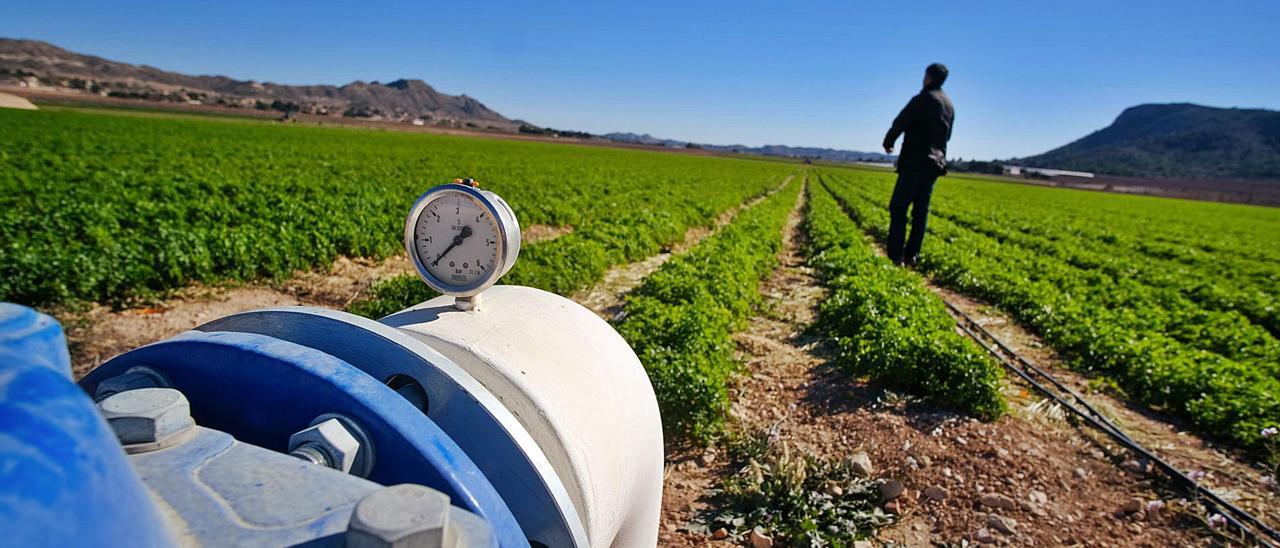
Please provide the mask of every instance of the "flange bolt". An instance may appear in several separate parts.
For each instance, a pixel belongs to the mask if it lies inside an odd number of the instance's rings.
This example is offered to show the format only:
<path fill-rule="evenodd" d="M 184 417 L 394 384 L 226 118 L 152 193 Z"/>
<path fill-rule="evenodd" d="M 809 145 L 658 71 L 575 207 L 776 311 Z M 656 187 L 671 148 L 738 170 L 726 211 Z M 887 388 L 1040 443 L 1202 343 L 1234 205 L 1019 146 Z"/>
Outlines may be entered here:
<path fill-rule="evenodd" d="M 167 388 L 139 388 L 114 394 L 98 403 L 99 410 L 106 419 L 122 445 L 131 453 L 152 450 L 171 445 L 179 435 L 194 427 L 194 422 L 190 414 L 190 405 L 186 397 L 178 390 Z"/>

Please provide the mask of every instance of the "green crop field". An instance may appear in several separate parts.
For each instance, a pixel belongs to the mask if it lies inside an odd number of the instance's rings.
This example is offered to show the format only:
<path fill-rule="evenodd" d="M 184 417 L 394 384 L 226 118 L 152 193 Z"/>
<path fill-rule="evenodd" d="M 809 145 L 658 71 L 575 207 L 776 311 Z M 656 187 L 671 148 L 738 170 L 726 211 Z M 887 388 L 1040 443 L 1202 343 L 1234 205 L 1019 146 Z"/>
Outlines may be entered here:
<path fill-rule="evenodd" d="M 237 280 L 287 276 L 293 271 L 326 265 L 339 255 L 377 257 L 402 252 L 403 219 L 418 194 L 437 184 L 468 175 L 507 198 L 523 223 L 573 227 L 572 234 L 528 247 L 507 280 L 566 293 L 595 281 L 610 265 L 656 253 L 660 247 L 680 239 L 689 226 L 709 223 L 719 212 L 780 184 L 796 167 L 778 163 L 650 153 L 614 149 L 210 119 L 149 117 L 58 111 L 0 111 L 0 299 L 36 305 L 77 300 L 115 302 L 200 281 Z"/>
<path fill-rule="evenodd" d="M 652 256 L 735 207 L 761 197 L 701 244 L 668 262 L 631 293 L 617 327 L 649 369 L 670 433 L 704 439 L 720 430 L 738 366 L 731 337 L 760 307 L 759 284 L 774 268 L 784 225 L 807 183 L 807 260 L 831 295 L 820 306 L 817 331 L 835 342 L 838 363 L 852 374 L 918 395 L 926 402 L 989 419 L 1001 415 L 1000 370 L 975 344 L 957 335 L 940 300 L 924 286 L 924 278 L 996 305 L 1036 332 L 1079 369 L 1110 380 L 1134 400 L 1183 416 L 1208 433 L 1256 447 L 1260 428 L 1280 422 L 1280 210 L 1077 191 L 958 178 L 940 180 L 919 273 L 894 267 L 873 251 L 885 234 L 892 173 L 761 160 L 707 157 L 596 147 L 279 124 L 256 121 L 49 109 L 35 112 L 0 110 L 0 300 L 43 306 L 87 301 L 121 305 L 198 282 L 281 279 L 301 270 L 324 268 L 339 256 L 383 257 L 402 252 L 403 218 L 415 197 L 431 186 L 461 176 L 474 177 L 509 200 L 523 224 L 572 228 L 562 236 L 529 244 L 505 282 L 529 285 L 568 295 L 596 284 L 610 267 Z M 432 296 L 415 277 L 385 279 L 353 311 L 376 317 Z"/>
<path fill-rule="evenodd" d="M 1280 343 L 1277 339 L 1277 289 L 1280 285 L 1280 209 L 1151 198 L 952 178 L 938 182 L 920 268 L 942 285 L 992 302 L 1038 332 L 1077 368 L 1113 379 L 1130 397 L 1186 417 L 1203 429 L 1247 445 L 1258 444 L 1260 429 L 1280 422 Z M 831 169 L 820 172 L 821 183 L 843 202 L 861 228 L 883 240 L 888 225 L 886 205 L 893 187 L 892 173 Z"/>

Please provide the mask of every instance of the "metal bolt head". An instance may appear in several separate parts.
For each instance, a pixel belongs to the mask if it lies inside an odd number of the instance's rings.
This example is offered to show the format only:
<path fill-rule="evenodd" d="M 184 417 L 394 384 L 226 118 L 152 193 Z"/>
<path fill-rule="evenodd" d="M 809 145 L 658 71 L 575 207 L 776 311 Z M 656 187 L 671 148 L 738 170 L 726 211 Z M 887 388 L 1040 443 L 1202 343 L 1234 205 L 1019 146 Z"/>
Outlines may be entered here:
<path fill-rule="evenodd" d="M 190 403 L 180 391 L 168 388 L 141 388 L 117 393 L 98 403 L 99 409 L 123 445 L 160 444 L 188 430 L 195 425 L 190 413 Z"/>
<path fill-rule="evenodd" d="M 289 451 L 291 452 L 306 444 L 311 444 L 327 454 L 332 467 L 345 473 L 349 473 L 356 461 L 356 457 L 360 450 L 360 444 L 356 437 L 336 418 L 331 418 L 309 427 L 292 435 L 289 440 Z"/>
<path fill-rule="evenodd" d="M 403 484 L 381 489 L 372 493 L 357 503 L 350 520 L 345 545 L 350 548 L 381 548 L 436 547 L 453 546 L 454 540 L 448 529 L 450 505 L 449 496 L 421 485 Z"/>
<path fill-rule="evenodd" d="M 120 375 L 106 379 L 100 382 L 95 391 L 94 397 L 95 401 L 102 401 L 111 396 L 119 393 L 142 388 L 167 388 L 171 386 L 163 374 L 151 368 L 142 366 L 136 366 L 130 368 Z"/>

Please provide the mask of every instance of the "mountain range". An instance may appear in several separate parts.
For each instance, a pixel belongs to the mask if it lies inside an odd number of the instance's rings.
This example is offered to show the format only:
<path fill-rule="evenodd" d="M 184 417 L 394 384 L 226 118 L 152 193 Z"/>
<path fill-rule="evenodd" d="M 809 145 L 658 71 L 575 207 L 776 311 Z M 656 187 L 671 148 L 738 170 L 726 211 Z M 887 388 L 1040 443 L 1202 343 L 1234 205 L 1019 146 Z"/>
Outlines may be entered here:
<path fill-rule="evenodd" d="M 357 81 L 344 85 L 290 85 L 235 79 L 225 76 L 193 76 L 76 53 L 41 41 L 0 38 L 0 82 L 76 89 L 88 93 L 116 97 L 157 100 L 408 121 L 415 119 L 514 131 L 522 122 L 506 118 L 468 95 L 451 95 L 439 92 L 421 80 L 402 79 L 387 83 Z"/>
<path fill-rule="evenodd" d="M 1104 174 L 1135 177 L 1230 178 L 1280 180 L 1280 111 L 1261 109 L 1218 108 L 1186 103 L 1170 104 L 1145 104 L 1125 109 L 1111 125 L 1066 145 L 1038 155 L 1009 161 L 1028 166 L 1088 171 Z"/>
<path fill-rule="evenodd" d="M 357 81 L 344 85 L 291 85 L 235 79 L 227 76 L 187 75 L 144 65 L 134 65 L 70 51 L 42 41 L 0 38 L 0 84 L 47 87 L 112 97 L 246 108 L 404 122 L 419 120 L 432 124 L 585 139 L 601 139 L 615 142 L 788 157 L 803 157 L 836 161 L 882 161 L 889 157 L 882 154 L 808 147 L 724 145 L 704 145 L 626 133 L 612 133 L 598 137 L 582 132 L 542 128 L 503 116 L 470 96 L 442 94 L 420 79 L 401 79 L 386 83 Z"/>
<path fill-rule="evenodd" d="M 599 136 L 614 142 L 678 148 L 696 148 L 720 152 L 811 159 L 840 162 L 891 162 L 897 157 L 876 152 L 856 151 L 817 147 L 802 147 L 783 145 L 767 145 L 756 147 L 738 144 L 732 145 L 721 145 L 697 143 L 670 139 L 657 138 L 647 134 L 623 133 L 614 132 Z"/>
<path fill-rule="evenodd" d="M 204 75 L 194 76 L 72 52 L 45 42 L 0 38 L 0 85 L 58 88 L 91 95 L 278 111 L 469 128 L 677 148 L 694 148 L 721 152 L 812 159 L 841 162 L 888 162 L 896 158 L 882 153 L 781 145 L 752 146 L 703 144 L 632 133 L 611 133 L 597 136 L 581 132 L 543 128 L 499 114 L 471 96 L 443 94 L 419 79 L 401 79 L 386 83 L 357 81 L 344 85 L 289 85 Z M 1228 178 L 1280 180 L 1280 112 L 1262 109 L 1218 108 L 1185 103 L 1140 105 L 1126 109 L 1109 126 L 1066 145 L 1038 155 L 1001 162 L 976 162 L 999 171 L 999 164 L 1008 163 L 1134 177 Z"/>

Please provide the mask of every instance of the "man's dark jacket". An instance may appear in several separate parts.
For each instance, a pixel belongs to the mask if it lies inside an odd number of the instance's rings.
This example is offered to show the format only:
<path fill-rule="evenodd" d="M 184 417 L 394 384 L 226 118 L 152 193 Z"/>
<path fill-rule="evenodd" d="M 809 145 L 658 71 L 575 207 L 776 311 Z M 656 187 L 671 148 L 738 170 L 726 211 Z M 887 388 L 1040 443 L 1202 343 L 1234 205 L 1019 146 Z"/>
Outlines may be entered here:
<path fill-rule="evenodd" d="M 897 168 L 899 172 L 923 172 L 937 174 L 946 174 L 946 146 L 951 136 L 954 117 L 954 108 L 948 96 L 942 91 L 940 86 L 931 85 L 912 98 L 897 117 L 885 138 L 884 145 L 888 147 L 893 145 L 899 135 L 906 134 L 900 151 Z"/>

